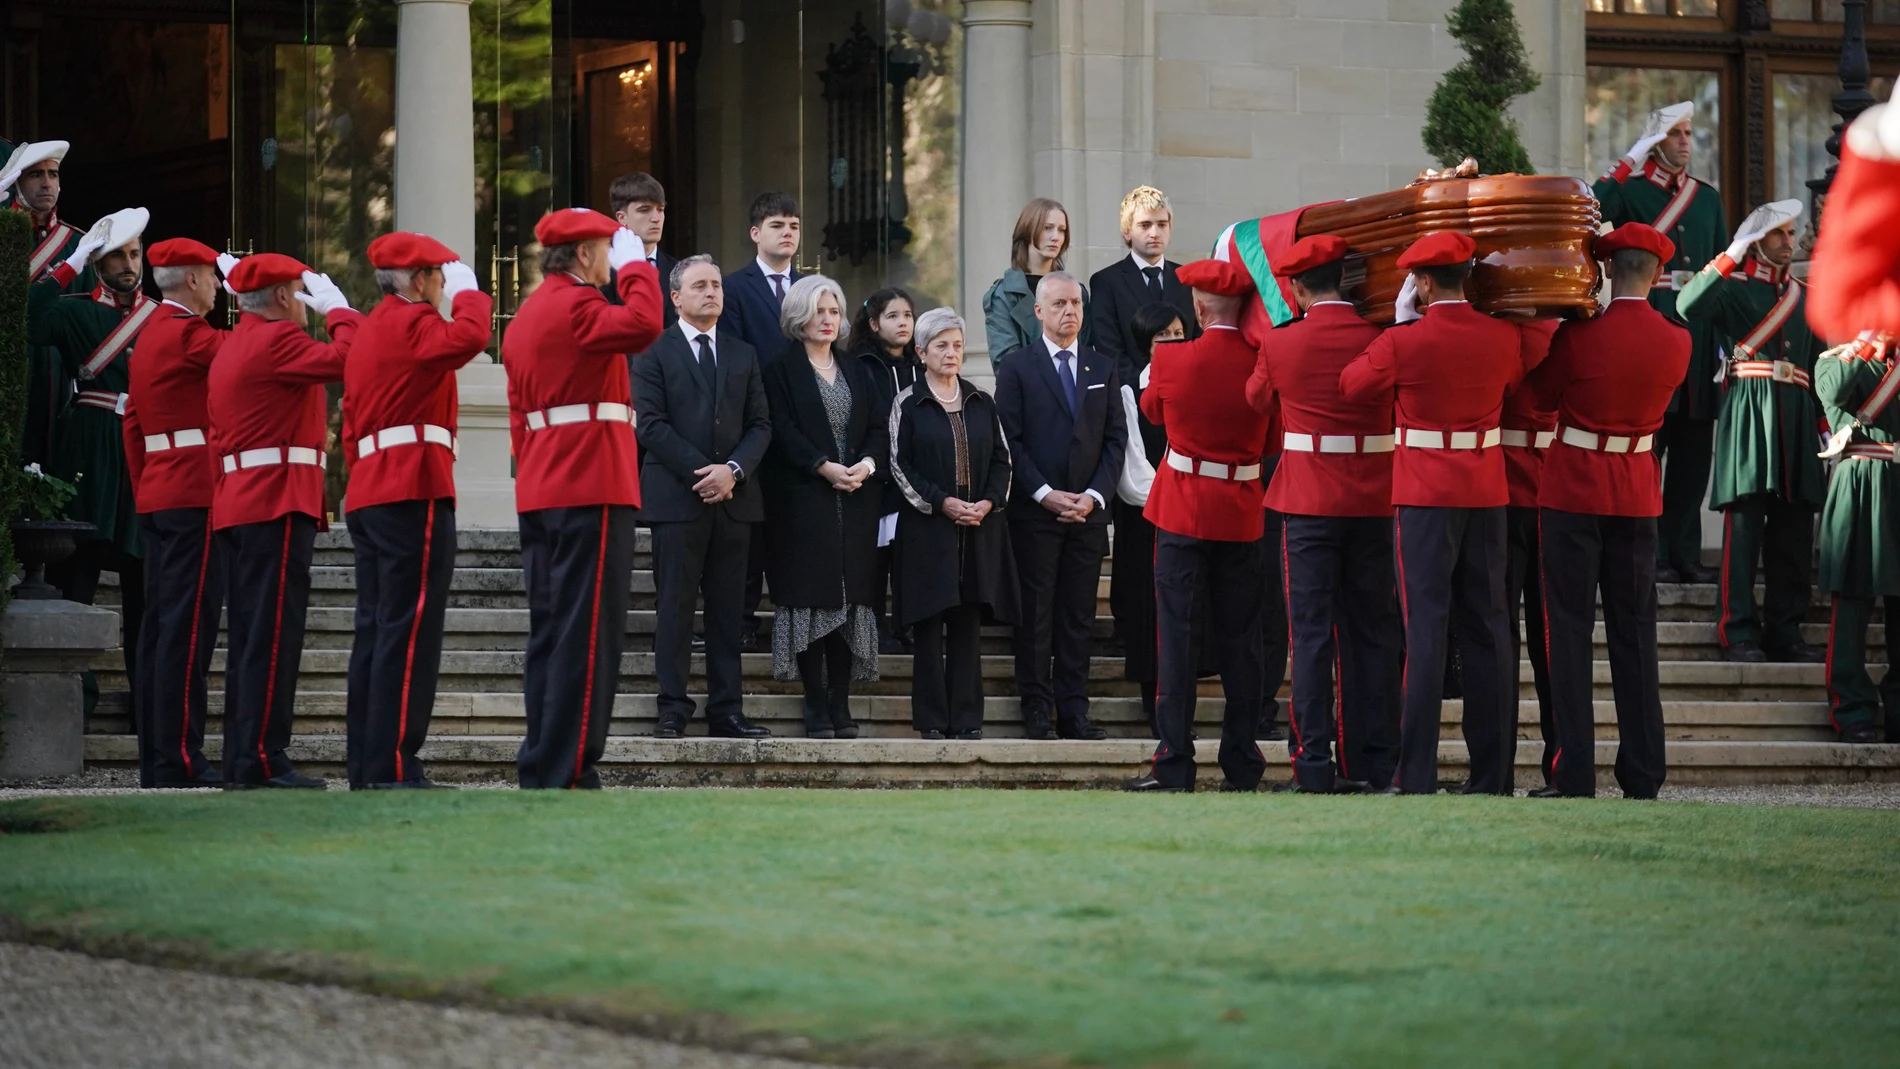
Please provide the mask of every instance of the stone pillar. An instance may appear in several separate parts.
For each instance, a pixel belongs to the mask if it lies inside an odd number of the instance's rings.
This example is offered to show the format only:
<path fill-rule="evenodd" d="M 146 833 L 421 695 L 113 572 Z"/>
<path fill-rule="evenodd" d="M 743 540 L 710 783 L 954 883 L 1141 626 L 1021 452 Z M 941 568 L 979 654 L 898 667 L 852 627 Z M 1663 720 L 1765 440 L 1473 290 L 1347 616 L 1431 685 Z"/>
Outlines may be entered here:
<path fill-rule="evenodd" d="M 84 760 L 84 706 L 81 677 L 98 653 L 118 648 L 120 641 L 119 613 L 63 600 L 14 600 L 0 618 L 0 668 L 4 671 L 3 706 L 0 722 L 0 783 L 80 773 Z"/>
<path fill-rule="evenodd" d="M 965 0 L 964 77 L 961 215 L 963 282 L 958 310 L 967 322 L 965 372 L 987 380 L 990 372 L 981 300 L 988 287 L 1008 267 L 1011 228 L 1031 192 L 1029 44 L 1032 23 L 1031 0 Z"/>

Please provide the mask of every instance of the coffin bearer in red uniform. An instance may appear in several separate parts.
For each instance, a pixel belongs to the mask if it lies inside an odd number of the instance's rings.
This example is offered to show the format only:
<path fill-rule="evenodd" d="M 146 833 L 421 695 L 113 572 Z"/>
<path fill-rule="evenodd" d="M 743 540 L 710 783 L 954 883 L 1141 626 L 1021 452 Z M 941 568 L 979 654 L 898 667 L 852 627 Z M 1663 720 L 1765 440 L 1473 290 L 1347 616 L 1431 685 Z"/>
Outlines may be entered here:
<path fill-rule="evenodd" d="M 1169 445 L 1144 511 L 1157 530 L 1154 569 L 1157 604 L 1158 673 L 1156 715 L 1159 739 L 1151 773 L 1123 785 L 1130 791 L 1192 792 L 1196 778 L 1195 749 L 1191 734 L 1197 672 L 1190 636 L 1197 613 L 1205 610 L 1205 640 L 1213 646 L 1226 700 L 1218 762 L 1226 776 L 1221 790 L 1254 791 L 1266 765 L 1254 738 L 1266 699 L 1263 648 L 1264 519 L 1260 464 L 1269 421 L 1247 402 L 1246 385 L 1257 355 L 1237 329 L 1242 298 L 1254 291 L 1249 275 L 1239 264 L 1205 259 L 1180 268 L 1178 278 L 1192 289 L 1197 318 L 1204 332 L 1197 340 L 1156 349 L 1140 407 L 1151 423 L 1166 429 Z"/>
<path fill-rule="evenodd" d="M 330 280 L 286 255 L 267 253 L 245 257 L 231 271 L 228 281 L 243 315 L 210 367 L 207 400 L 212 449 L 219 467 L 211 521 L 227 569 L 229 633 L 224 702 L 224 785 L 227 789 L 324 788 L 324 781 L 296 772 L 286 754 L 303 643 L 315 534 L 326 525 L 324 478 L 327 428 L 325 384 L 342 382 L 346 355 L 364 319 Z M 307 307 L 323 315 L 331 344 L 321 344 L 306 334 Z"/>
<path fill-rule="evenodd" d="M 1557 413 L 1526 389 L 1519 389 L 1506 396 L 1501 418 L 1501 438 L 1509 499 L 1506 510 L 1507 540 L 1506 586 L 1507 630 L 1511 644 L 1510 663 L 1516 666 L 1526 654 L 1531 665 L 1540 729 L 1547 745 L 1541 771 L 1547 785 L 1550 778 L 1549 762 L 1554 736 L 1539 571 L 1538 501 L 1543 463 L 1556 438 Z M 1514 726 L 1518 719 L 1515 705 L 1509 712 Z"/>
<path fill-rule="evenodd" d="M 1548 359 L 1530 375 L 1521 392 L 1533 395 L 1532 406 L 1558 411 L 1558 437 L 1545 458 L 1540 489 L 1541 571 L 1556 738 L 1547 740 L 1550 784 L 1531 792 L 1534 797 L 1587 796 L 1595 794 L 1592 646 L 1597 594 L 1601 593 L 1620 742 L 1614 773 L 1627 798 L 1655 798 L 1665 776 L 1663 723 L 1658 680 L 1655 540 L 1664 501 L 1652 447 L 1675 391 L 1691 365 L 1691 333 L 1653 308 L 1647 299 L 1657 278 L 1675 252 L 1672 241 L 1644 223 L 1626 223 L 1595 242 L 1596 255 L 1610 262 L 1613 298 L 1607 310 L 1593 319 L 1567 322 L 1555 333 Z"/>
<path fill-rule="evenodd" d="M 1389 786 L 1396 766 L 1401 639 L 1392 567 L 1392 408 L 1388 398 L 1348 403 L 1338 395 L 1338 374 L 1380 335 L 1380 328 L 1361 319 L 1339 292 L 1347 243 L 1333 235 L 1317 235 L 1300 240 L 1274 266 L 1276 275 L 1287 278 L 1303 317 L 1266 335 L 1246 391 L 1253 408 L 1266 415 L 1276 398 L 1285 428 L 1282 453 L 1265 495 L 1268 508 L 1284 515 L 1285 539 L 1281 560 L 1267 563 L 1282 570 L 1292 647 L 1290 752 L 1296 791 L 1316 793 L 1348 792 Z"/>
<path fill-rule="evenodd" d="M 13 210 L 26 212 L 31 216 L 33 245 L 28 264 L 28 281 L 36 281 L 71 257 L 85 232 L 61 220 L 58 215 L 62 162 L 70 146 L 64 140 L 20 143 L 0 168 L 0 198 Z M 22 436 L 23 463 L 46 463 L 51 461 L 57 417 L 69 403 L 73 385 L 54 348 L 32 345 L 28 350 L 29 370 L 27 420 Z M 95 273 L 82 261 L 76 270 L 62 279 L 60 289 L 67 293 L 89 293 L 97 283 Z"/>
<path fill-rule="evenodd" d="M 485 348 L 491 334 L 492 301 L 478 289 L 475 275 L 448 247 L 424 235 L 398 231 L 372 240 L 366 252 L 384 296 L 357 335 L 344 371 L 343 449 L 351 471 L 345 513 L 354 549 L 357 601 L 347 703 L 348 777 L 352 788 L 412 788 L 432 786 L 417 755 L 427 735 L 437 684 L 446 606 L 456 552 L 454 477 L 458 400 L 455 372 Z"/>
<path fill-rule="evenodd" d="M 660 284 L 639 237 L 599 212 L 575 207 L 547 214 L 536 225 L 545 281 L 524 304 L 504 340 L 523 562 L 532 618 L 523 685 L 528 729 L 517 760 L 521 788 L 599 788 L 595 764 L 603 751 L 619 677 L 635 534 L 634 512 L 640 500 L 627 353 L 642 353 L 660 333 L 662 320 Z M 613 277 L 622 305 L 611 305 L 597 288 Z"/>
<path fill-rule="evenodd" d="M 1461 232 L 1433 232 L 1415 242 L 1398 260 L 1410 275 L 1398 305 L 1401 321 L 1413 316 L 1413 299 L 1427 310 L 1413 325 L 1387 330 L 1340 374 L 1339 385 L 1344 400 L 1369 403 L 1392 397 L 1396 420 L 1393 491 L 1401 605 L 1406 641 L 1398 782 L 1393 789 L 1405 793 L 1435 792 L 1447 625 L 1457 613 L 1464 679 L 1463 729 L 1472 772 L 1465 793 L 1510 794 L 1513 787 L 1516 691 L 1505 599 L 1507 485 L 1500 422 L 1503 400 L 1546 351 L 1549 336 L 1544 328 L 1519 326 L 1478 313 L 1463 296 L 1476 244 Z"/>
<path fill-rule="evenodd" d="M 219 253 L 198 241 L 179 238 L 155 243 L 146 252 L 152 276 L 163 297 L 157 317 L 145 327 L 130 358 L 123 440 L 145 551 L 145 603 L 136 661 L 139 676 L 133 687 L 140 753 L 140 780 L 143 787 L 204 787 L 220 785 L 222 776 L 203 756 L 209 662 L 217 639 L 226 577 L 209 519 L 218 469 L 208 440 L 207 374 L 227 334 L 205 321 L 219 293 Z"/>

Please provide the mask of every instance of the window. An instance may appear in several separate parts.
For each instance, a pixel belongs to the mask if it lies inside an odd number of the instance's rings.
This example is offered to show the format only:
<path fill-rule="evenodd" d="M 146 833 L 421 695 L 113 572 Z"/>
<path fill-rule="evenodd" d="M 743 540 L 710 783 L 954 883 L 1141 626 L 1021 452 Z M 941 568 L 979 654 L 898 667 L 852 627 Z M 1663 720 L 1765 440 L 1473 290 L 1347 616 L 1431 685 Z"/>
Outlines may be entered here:
<path fill-rule="evenodd" d="M 1596 13 L 1713 18 L 1719 16 L 1719 0 L 1588 0 L 1587 11 Z"/>
<path fill-rule="evenodd" d="M 1773 199 L 1808 199 L 1810 191 L 1805 182 L 1825 173 L 1834 160 L 1824 146 L 1839 118 L 1832 109 L 1832 97 L 1841 87 L 1836 74 L 1777 72 L 1773 77 L 1773 142 L 1774 146 Z M 1869 90 L 1877 99 L 1886 100 L 1892 91 L 1892 78 L 1875 77 Z"/>
<path fill-rule="evenodd" d="M 1591 65 L 1587 69 L 1585 126 L 1588 140 L 1588 167 L 1595 172 L 1611 167 L 1640 135 L 1649 112 L 1686 99 L 1695 102 L 1694 140 L 1690 172 L 1718 185 L 1722 183 L 1721 108 L 1721 74 L 1713 70 L 1625 67 Z"/>

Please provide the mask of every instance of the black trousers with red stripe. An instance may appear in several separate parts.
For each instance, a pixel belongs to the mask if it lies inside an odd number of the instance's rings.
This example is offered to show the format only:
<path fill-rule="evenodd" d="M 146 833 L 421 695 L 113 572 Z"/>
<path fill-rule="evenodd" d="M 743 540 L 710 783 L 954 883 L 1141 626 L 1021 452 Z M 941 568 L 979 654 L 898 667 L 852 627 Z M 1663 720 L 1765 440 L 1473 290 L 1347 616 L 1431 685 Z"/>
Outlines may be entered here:
<path fill-rule="evenodd" d="M 1539 728 L 1546 749 L 1541 763 L 1545 784 L 1551 783 L 1550 762 L 1555 752 L 1555 728 L 1553 719 L 1539 567 L 1539 509 L 1507 505 L 1508 551 L 1506 582 L 1506 601 L 1510 618 L 1508 631 L 1511 644 L 1511 665 L 1516 666 L 1526 652 L 1531 663 L 1534 688 L 1539 708 Z M 1509 703 L 1512 732 L 1517 732 L 1519 722 L 1517 702 Z"/>
<path fill-rule="evenodd" d="M 524 576 L 530 608 L 530 629 L 524 674 L 526 735 L 518 754 L 518 781 L 521 788 L 597 788 L 600 784 L 595 765 L 604 750 L 619 679 L 635 543 L 634 509 L 629 506 L 595 505 L 530 511 L 519 514 Z"/>
<path fill-rule="evenodd" d="M 1400 505 L 1394 520 L 1406 646 L 1404 669 L 1398 785 L 1405 793 L 1433 793 L 1437 788 L 1437 767 L 1448 627 L 1455 613 L 1464 680 L 1462 728 L 1471 767 L 1466 793 L 1511 794 L 1514 785 L 1516 674 L 1510 655 L 1505 590 L 1507 524 L 1505 507 L 1467 508 Z"/>
<path fill-rule="evenodd" d="M 223 775 L 228 784 L 256 784 L 294 770 L 285 752 L 289 742 L 311 584 L 311 570 L 317 518 L 293 512 L 273 520 L 224 528 L 216 533 L 217 550 L 226 563 L 229 634 L 225 679 Z"/>
<path fill-rule="evenodd" d="M 352 510 L 345 517 L 353 542 L 357 597 L 346 709 L 348 778 L 352 787 L 422 780 L 425 772 L 417 754 L 426 739 L 438 681 L 446 610 L 456 554 L 456 528 L 453 498 L 391 502 Z"/>
<path fill-rule="evenodd" d="M 1596 600 L 1601 595 L 1619 736 L 1615 776 L 1627 797 L 1655 798 L 1666 774 L 1657 649 L 1657 598 L 1655 583 L 1657 521 L 1650 517 L 1598 516 L 1542 508 L 1540 512 L 1542 583 L 1548 640 L 1556 750 L 1550 756 L 1551 784 L 1565 795 L 1594 796 L 1596 786 L 1592 651 Z"/>
<path fill-rule="evenodd" d="M 133 686 L 141 787 L 187 782 L 199 778 L 210 766 L 203 754 L 209 666 L 217 640 L 225 587 L 224 563 L 209 523 L 209 509 L 188 507 L 138 515 L 145 548 L 145 603 L 135 667 L 139 675 Z"/>
<path fill-rule="evenodd" d="M 1207 641 L 1214 644 L 1226 703 L 1218 761 L 1228 781 L 1241 790 L 1255 790 L 1266 767 L 1255 738 L 1266 699 L 1262 628 L 1265 560 L 1262 541 L 1238 542 L 1211 541 L 1157 529 L 1154 559 L 1158 646 L 1156 717 L 1159 742 L 1153 760 L 1153 776 L 1165 785 L 1193 790 L 1196 778 L 1195 746 L 1191 734 L 1199 661 L 1192 637 L 1197 615 L 1205 608 Z"/>
<path fill-rule="evenodd" d="M 1394 583 L 1392 525 L 1388 518 L 1287 515 L 1281 564 L 1292 647 L 1290 752 L 1295 779 L 1305 790 L 1330 791 L 1338 778 L 1369 782 L 1375 790 L 1390 786 L 1396 767 L 1399 729 L 1401 635 Z"/>

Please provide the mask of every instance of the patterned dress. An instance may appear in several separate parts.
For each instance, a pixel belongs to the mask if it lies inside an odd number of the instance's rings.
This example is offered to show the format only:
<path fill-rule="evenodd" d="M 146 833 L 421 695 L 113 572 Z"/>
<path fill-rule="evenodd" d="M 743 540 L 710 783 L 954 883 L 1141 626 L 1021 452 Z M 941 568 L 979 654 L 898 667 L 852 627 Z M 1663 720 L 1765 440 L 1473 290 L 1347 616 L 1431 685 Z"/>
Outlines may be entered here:
<path fill-rule="evenodd" d="M 850 604 L 847 597 L 841 599 L 842 609 L 781 607 L 776 610 L 773 631 L 773 659 L 775 680 L 792 681 L 800 678 L 796 656 L 827 635 L 843 627 L 853 658 L 852 680 L 860 682 L 878 680 L 879 671 L 876 617 L 871 606 Z M 852 392 L 844 374 L 838 372 L 830 383 L 821 376 L 815 377 L 839 456 L 844 456 L 852 406 Z M 843 493 L 834 495 L 840 525 L 843 521 Z M 841 588 L 844 582 L 842 566 L 839 570 Z"/>

